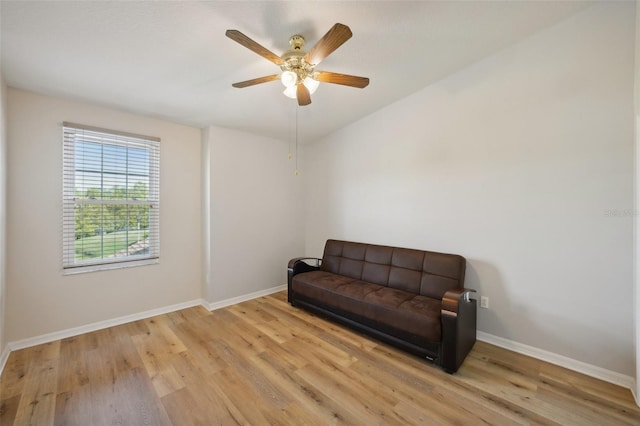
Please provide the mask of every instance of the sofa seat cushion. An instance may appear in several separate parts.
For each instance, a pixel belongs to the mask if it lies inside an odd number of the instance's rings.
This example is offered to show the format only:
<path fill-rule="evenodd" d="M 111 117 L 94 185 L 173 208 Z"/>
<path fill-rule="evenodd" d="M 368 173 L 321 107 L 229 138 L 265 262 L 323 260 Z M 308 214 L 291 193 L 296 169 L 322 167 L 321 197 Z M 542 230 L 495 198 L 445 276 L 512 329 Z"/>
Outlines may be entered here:
<path fill-rule="evenodd" d="M 328 290 L 332 290 L 344 284 L 350 283 L 355 281 L 355 279 L 344 276 L 318 270 L 299 274 L 294 277 L 292 285 L 295 291 L 315 299 L 319 291 L 324 292 Z"/>
<path fill-rule="evenodd" d="M 441 321 L 440 317 L 441 301 L 437 299 L 354 279 L 324 271 L 314 271 L 295 275 L 292 284 L 292 289 L 299 294 L 327 306 L 331 306 L 400 331 L 414 335 L 426 341 L 437 342 L 441 341 Z"/>
<path fill-rule="evenodd" d="M 373 309 L 373 313 L 367 317 L 383 321 L 386 325 L 424 338 L 428 341 L 435 342 L 441 341 L 441 300 L 415 294 L 387 287 L 383 287 L 377 291 L 369 293 L 365 298 L 365 302 Z"/>
<path fill-rule="evenodd" d="M 292 287 L 295 292 L 301 295 L 314 300 L 328 306 L 334 306 L 345 311 L 350 311 L 357 315 L 363 316 L 362 305 L 358 303 L 369 293 L 384 287 L 367 283 L 343 276 L 323 271 L 313 271 L 296 275 L 293 280 Z"/>

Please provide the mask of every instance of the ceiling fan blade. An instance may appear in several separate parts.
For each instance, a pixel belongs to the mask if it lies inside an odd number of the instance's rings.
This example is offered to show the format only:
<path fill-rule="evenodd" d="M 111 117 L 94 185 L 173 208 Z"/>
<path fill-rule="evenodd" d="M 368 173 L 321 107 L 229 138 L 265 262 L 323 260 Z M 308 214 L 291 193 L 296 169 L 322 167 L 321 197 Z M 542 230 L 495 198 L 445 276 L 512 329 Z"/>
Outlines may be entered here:
<path fill-rule="evenodd" d="M 236 83 L 233 83 L 232 86 L 238 88 L 242 88 L 254 85 L 268 82 L 277 80 L 281 77 L 277 74 L 274 75 L 266 76 L 253 79 Z"/>
<path fill-rule="evenodd" d="M 369 78 L 337 73 L 322 71 L 316 73 L 316 79 L 321 82 L 331 83 L 360 88 L 366 87 L 369 83 Z"/>
<path fill-rule="evenodd" d="M 233 40 L 256 53 L 261 56 L 277 65 L 282 65 L 282 59 L 278 56 L 250 38 L 237 30 L 227 30 L 225 34 L 229 38 Z"/>
<path fill-rule="evenodd" d="M 305 58 L 306 62 L 315 65 L 319 64 L 324 59 L 328 56 L 350 38 L 352 37 L 352 33 L 349 27 L 340 23 L 336 23 L 314 46 L 306 55 Z"/>
<path fill-rule="evenodd" d="M 297 93 L 296 93 L 299 106 L 305 106 L 311 104 L 311 100 L 310 93 L 306 86 L 303 84 L 298 84 L 297 87 Z"/>

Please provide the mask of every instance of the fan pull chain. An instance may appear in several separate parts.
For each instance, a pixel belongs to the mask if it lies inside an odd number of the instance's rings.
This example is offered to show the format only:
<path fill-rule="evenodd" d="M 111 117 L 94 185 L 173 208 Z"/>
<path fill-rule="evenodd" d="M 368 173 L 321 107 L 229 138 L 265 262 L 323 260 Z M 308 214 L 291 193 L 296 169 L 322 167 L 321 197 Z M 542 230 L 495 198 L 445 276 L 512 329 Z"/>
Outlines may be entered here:
<path fill-rule="evenodd" d="M 298 163 L 298 112 L 299 106 L 296 105 L 295 127 L 295 176 L 299 176 Z"/>
<path fill-rule="evenodd" d="M 292 154 L 291 150 L 292 140 L 292 134 L 291 136 L 292 131 L 292 127 L 290 124 L 288 127 L 289 130 L 288 135 L 288 160 L 291 160 L 293 155 Z"/>

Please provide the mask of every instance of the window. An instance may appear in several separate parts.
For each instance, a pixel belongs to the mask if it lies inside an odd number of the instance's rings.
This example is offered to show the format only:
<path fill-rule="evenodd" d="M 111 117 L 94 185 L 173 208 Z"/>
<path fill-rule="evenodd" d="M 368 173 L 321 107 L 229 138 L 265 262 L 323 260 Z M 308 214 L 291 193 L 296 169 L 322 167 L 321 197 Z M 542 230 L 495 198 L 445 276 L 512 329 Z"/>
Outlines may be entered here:
<path fill-rule="evenodd" d="M 153 263 L 157 263 L 159 258 L 159 139 L 155 138 L 107 130 L 64 122 L 63 127 L 63 268 L 66 273 L 84 272 Z"/>

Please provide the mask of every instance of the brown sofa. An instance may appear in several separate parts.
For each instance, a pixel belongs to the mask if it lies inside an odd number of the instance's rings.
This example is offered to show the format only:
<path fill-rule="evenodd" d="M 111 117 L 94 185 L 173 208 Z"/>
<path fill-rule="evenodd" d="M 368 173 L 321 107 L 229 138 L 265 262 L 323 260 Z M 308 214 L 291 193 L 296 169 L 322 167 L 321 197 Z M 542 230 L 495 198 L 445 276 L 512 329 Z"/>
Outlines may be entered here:
<path fill-rule="evenodd" d="M 417 355 L 428 358 L 450 373 L 456 372 L 476 341 L 476 301 L 469 298 L 469 293 L 475 291 L 463 288 L 466 262 L 462 256 L 418 250 L 334 240 L 327 240 L 322 258 L 295 258 L 290 261 L 288 267 L 288 301 L 294 306 L 298 306 L 328 317 Z"/>

